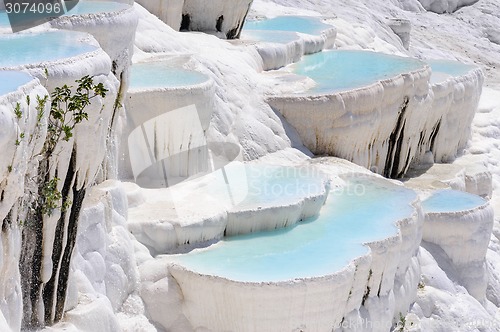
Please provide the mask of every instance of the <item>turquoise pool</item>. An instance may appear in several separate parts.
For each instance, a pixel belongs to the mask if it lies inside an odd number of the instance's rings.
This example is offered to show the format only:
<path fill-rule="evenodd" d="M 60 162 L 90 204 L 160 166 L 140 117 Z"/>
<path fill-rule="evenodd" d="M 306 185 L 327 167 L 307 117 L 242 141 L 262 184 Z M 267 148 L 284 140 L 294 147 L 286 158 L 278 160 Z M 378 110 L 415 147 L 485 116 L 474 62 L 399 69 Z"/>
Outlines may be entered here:
<path fill-rule="evenodd" d="M 226 165 L 223 170 L 226 173 L 216 172 L 217 176 L 213 180 L 206 188 L 206 194 L 212 197 L 218 197 L 221 199 L 227 199 L 225 195 L 230 194 L 233 205 L 240 209 L 289 205 L 307 197 L 318 196 L 324 194 L 326 179 L 324 174 L 319 172 L 315 169 L 306 167 L 302 168 L 266 165 L 267 166 L 254 165 L 248 164 L 244 166 L 238 163 Z"/>
<path fill-rule="evenodd" d="M 39 33 L 8 34 L 0 35 L 0 67 L 8 67 L 52 61 L 58 60 L 75 56 L 96 50 L 98 47 L 79 40 L 88 35 L 77 32 L 59 30 Z"/>
<path fill-rule="evenodd" d="M 467 74 L 471 70 L 478 66 L 465 64 L 458 61 L 442 60 L 425 60 L 430 66 L 433 72 L 441 72 L 450 75 L 455 76 L 459 76 Z"/>
<path fill-rule="evenodd" d="M 466 75 L 469 72 L 478 66 L 465 64 L 458 61 L 444 60 L 425 60 L 430 66 L 432 70 L 431 83 L 439 83 L 444 81 L 451 77 L 454 77 Z"/>
<path fill-rule="evenodd" d="M 319 216 L 315 218 L 311 218 L 292 227 L 269 232 L 255 233 L 227 238 L 208 248 L 196 250 L 184 255 L 173 256 L 172 261 L 191 270 L 204 274 L 213 275 L 244 282 L 273 282 L 321 276 L 335 273 L 343 268 L 352 260 L 367 253 L 368 249 L 363 243 L 384 239 L 397 233 L 396 221 L 412 215 L 413 209 L 411 202 L 416 199 L 416 193 L 403 187 L 360 178 L 350 180 L 344 190 L 331 193 Z"/>
<path fill-rule="evenodd" d="M 460 211 L 469 210 L 483 205 L 487 202 L 479 196 L 474 195 L 464 192 L 452 190 L 440 190 L 435 192 L 432 196 L 422 202 L 422 205 L 424 209 L 424 212 L 436 213 L 443 212 L 456 212 Z"/>
<path fill-rule="evenodd" d="M 0 96 L 15 91 L 20 87 L 28 83 L 34 79 L 32 76 L 26 73 L 13 71 L 0 71 Z"/>
<path fill-rule="evenodd" d="M 8 18 L 8 16 L 5 11 L 1 10 L 0 11 L 0 28 L 10 28 L 10 22 Z"/>
<path fill-rule="evenodd" d="M 276 31 L 254 30 L 247 30 L 242 33 L 241 39 L 245 39 L 264 42 L 274 43 L 285 44 L 298 40 L 299 36 L 295 32 L 281 31 Z"/>
<path fill-rule="evenodd" d="M 285 31 L 289 31 L 302 33 L 316 35 L 321 34 L 322 31 L 333 28 L 333 26 L 323 23 L 320 18 L 303 16 L 279 16 L 274 18 L 261 20 L 247 20 L 244 25 L 243 31 L 250 30 L 264 30 Z"/>
<path fill-rule="evenodd" d="M 170 66 L 168 62 L 146 62 L 134 64 L 131 68 L 130 89 L 148 89 L 181 87 L 199 84 L 208 81 L 208 77 L 198 72 Z"/>
<path fill-rule="evenodd" d="M 426 64 L 423 62 L 413 58 L 402 57 L 367 51 L 334 50 L 332 51 L 326 51 L 306 56 L 299 62 L 290 66 L 291 70 L 296 74 L 309 77 L 315 81 L 317 85 L 308 91 L 320 94 L 348 90 L 370 85 L 378 81 L 394 77 L 400 74 L 417 70 L 423 68 Z"/>

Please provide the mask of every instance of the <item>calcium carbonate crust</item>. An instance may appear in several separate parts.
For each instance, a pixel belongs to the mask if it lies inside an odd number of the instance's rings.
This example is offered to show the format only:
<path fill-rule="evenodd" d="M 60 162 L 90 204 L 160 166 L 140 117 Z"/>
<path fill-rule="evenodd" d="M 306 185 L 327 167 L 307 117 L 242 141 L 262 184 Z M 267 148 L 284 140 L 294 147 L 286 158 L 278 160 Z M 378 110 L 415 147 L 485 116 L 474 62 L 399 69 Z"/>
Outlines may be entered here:
<path fill-rule="evenodd" d="M 416 290 L 420 277 L 419 267 L 416 262 L 422 233 L 423 216 L 418 198 L 411 203 L 414 208 L 411 216 L 395 222 L 399 230 L 394 235 L 383 240 L 366 243 L 368 253 L 351 261 L 345 268 L 331 275 L 297 279 L 280 282 L 243 282 L 230 280 L 219 276 L 201 274 L 174 263 L 169 264 L 168 269 L 181 288 L 184 299 L 182 303 L 183 313 L 194 328 L 206 328 L 211 330 L 266 331 L 304 329 L 321 331 L 336 330 L 344 321 L 364 319 L 381 322 L 390 328 L 398 318 L 399 312 L 406 310 L 416 297 Z M 345 308 L 339 308 L 338 303 L 346 303 Z M 385 312 L 378 311 L 384 306 L 388 307 Z M 280 308 L 279 313 L 272 309 Z M 224 305 L 230 302 L 231 306 Z"/>

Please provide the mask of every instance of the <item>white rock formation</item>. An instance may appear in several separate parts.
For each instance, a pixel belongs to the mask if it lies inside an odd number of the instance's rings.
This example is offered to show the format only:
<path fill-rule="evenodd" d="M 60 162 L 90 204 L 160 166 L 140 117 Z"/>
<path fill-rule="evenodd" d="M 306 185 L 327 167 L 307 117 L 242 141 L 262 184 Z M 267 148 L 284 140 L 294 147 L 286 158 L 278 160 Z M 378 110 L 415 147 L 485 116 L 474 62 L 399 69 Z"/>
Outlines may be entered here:
<path fill-rule="evenodd" d="M 246 166 L 235 162 L 223 168 L 200 178 L 188 181 L 167 189 L 140 189 L 133 185 L 128 185 L 130 208 L 128 227 L 132 234 L 155 255 L 182 251 L 221 239 L 225 235 L 233 235 L 268 230 L 290 226 L 308 217 L 316 215 L 321 208 L 328 194 L 328 186 L 318 174 L 308 177 L 313 185 L 306 190 L 296 183 L 305 180 L 298 177 L 290 178 L 289 186 L 301 191 L 294 195 L 276 197 L 268 202 L 259 202 L 258 197 L 251 193 L 252 187 L 251 181 L 258 181 L 258 177 L 252 177 L 252 172 L 272 174 L 286 168 L 262 165 Z M 200 207 L 196 210 L 192 210 L 192 201 L 197 201 Z M 261 182 L 274 180 L 263 176 Z M 292 172 L 300 172 L 301 168 L 291 169 Z M 305 172 L 315 174 L 312 168 Z M 247 197 L 248 193 L 256 197 Z M 229 183 L 225 184 L 227 178 Z"/>
<path fill-rule="evenodd" d="M 466 145 L 470 135 L 470 124 L 477 108 L 483 81 L 482 72 L 477 68 L 462 76 L 452 77 L 440 83 L 430 84 L 430 71 L 426 68 L 379 82 L 367 87 L 321 95 L 276 95 L 269 98 L 270 105 L 282 113 L 286 120 L 297 129 L 305 145 L 316 154 L 327 154 L 342 157 L 389 177 L 401 177 L 408 169 L 411 163 L 425 162 L 427 152 L 431 151 L 436 162 L 451 162 Z M 401 101 L 401 95 L 406 97 Z"/>
<path fill-rule="evenodd" d="M 397 222 L 399 232 L 390 238 L 366 244 L 371 248 L 368 254 L 355 259 L 337 273 L 321 277 L 314 277 L 281 282 L 239 282 L 212 275 L 203 275 L 176 264 L 169 265 L 169 271 L 178 283 L 183 295 L 182 303 L 183 313 L 195 329 L 243 331 L 274 331 L 278 330 L 291 331 L 305 330 L 324 331 L 342 331 L 345 326 L 351 326 L 353 331 L 364 331 L 363 321 L 377 326 L 372 331 L 388 331 L 398 318 L 400 313 L 405 313 L 416 297 L 416 287 L 420 278 L 420 268 L 417 261 L 422 233 L 423 217 L 418 201 L 413 202 L 414 208 L 408 217 Z M 323 160 L 320 167 L 335 173 L 334 162 Z"/>
<path fill-rule="evenodd" d="M 75 86 L 75 81 L 86 75 L 94 76 L 94 83 L 102 83 L 109 91 L 106 99 L 99 97 L 93 100 L 86 109 L 89 119 L 76 126 L 74 136 L 67 141 L 58 142 L 55 154 L 49 162 L 49 173 L 43 176 L 57 177 L 62 179 L 59 190 L 68 190 L 68 197 L 76 207 L 71 214 L 58 210 L 50 216 L 43 216 L 33 224 L 23 228 L 23 238 L 21 254 L 21 269 L 24 304 L 24 326 L 38 326 L 46 321 L 49 325 L 57 317 L 56 306 L 60 316 L 64 303 L 64 297 L 51 297 L 49 289 L 56 290 L 60 287 L 59 294 L 65 294 L 66 281 L 63 277 L 68 268 L 76 229 L 75 219 L 86 188 L 95 181 L 101 169 L 106 153 L 106 142 L 118 90 L 119 83 L 111 71 L 111 61 L 108 55 L 99 48 L 97 42 L 90 35 L 72 32 L 76 43 L 83 41 L 96 46 L 95 50 L 55 60 L 16 66 L 5 69 L 22 70 L 43 81 L 50 93 L 56 88 L 64 85 Z M 23 209 L 22 204 L 15 216 L 15 221 L 30 220 L 29 209 Z M 33 142 L 41 148 L 46 138 L 44 129 L 40 134 L 32 136 Z M 46 123 L 49 111 L 30 115 L 42 124 Z M 31 180 L 32 188 L 26 194 L 40 190 L 36 186 L 38 182 Z M 28 173 L 31 178 L 37 176 L 36 170 L 39 166 L 35 165 Z M 24 154 L 24 162 L 33 159 L 33 155 Z M 42 298 L 42 291 L 45 287 L 47 295 Z M 26 139 L 31 139 L 29 132 L 25 134 Z M 36 163 L 41 163 L 40 158 L 35 158 Z M 34 105 L 37 98 L 32 98 Z M 22 188 L 21 182 L 16 184 Z M 24 163 L 20 161 L 21 168 Z M 43 89 L 42 94 L 47 94 Z"/>
<path fill-rule="evenodd" d="M 46 120 L 38 121 L 38 113 L 35 102 L 27 104 L 27 97 L 36 102 L 36 96 L 43 96 L 48 94 L 47 90 L 43 87 L 37 79 L 26 79 L 28 83 L 5 95 L 0 96 L 0 125 L 2 129 L 0 136 L 0 148 L 3 152 L 0 161 L 0 215 L 3 231 L 0 237 L 0 248 L 2 255 L 0 262 L 0 312 L 0 326 L 3 331 L 19 331 L 21 327 L 23 305 L 19 264 L 21 249 L 21 227 L 16 216 L 22 212 L 14 207 L 19 199 L 25 195 L 25 181 L 27 176 L 33 176 L 32 169 L 36 167 L 36 161 L 31 158 L 40 152 L 43 142 L 38 136 L 44 138 L 46 130 Z M 18 102 L 20 115 L 13 114 Z M 48 106 L 43 111 L 48 112 Z M 34 139 L 29 139 L 33 135 Z"/>
<path fill-rule="evenodd" d="M 425 9 L 439 14 L 446 13 L 451 13 L 464 6 L 469 6 L 479 1 L 477 0 L 419 0 L 422 5 Z"/>
<path fill-rule="evenodd" d="M 137 0 L 136 2 L 142 6 L 146 9 L 151 13 L 155 15 L 161 20 L 170 26 L 173 30 L 179 31 L 181 26 L 182 17 L 184 4 L 185 0 Z"/>
<path fill-rule="evenodd" d="M 419 151 L 420 132 L 432 132 L 432 127 L 424 126 L 425 119 L 420 114 L 428 112 L 432 98 L 429 83 L 430 71 L 427 67 L 416 71 L 378 82 L 366 87 L 323 95 L 297 95 L 273 96 L 268 99 L 270 105 L 281 113 L 291 125 L 297 129 L 305 145 L 314 153 L 332 155 L 343 158 L 390 177 L 399 177 L 404 174 Z M 398 139 L 401 144 L 398 149 Z"/>
<path fill-rule="evenodd" d="M 147 319 L 167 330 L 189 331 L 191 326 L 180 309 L 184 296 L 176 282 L 168 273 L 162 260 L 156 260 L 124 230 L 125 206 L 121 189 L 106 188 L 101 200 L 89 198 L 85 203 L 68 296 L 68 306 L 73 309 L 66 316 L 67 322 L 46 330 L 95 331 L 155 331 Z M 268 14 L 285 12 L 299 14 L 322 10 L 322 15 L 337 15 L 330 20 L 339 27 L 339 47 L 365 48 L 392 53 L 405 53 L 402 43 L 386 24 L 385 16 L 390 13 L 391 17 L 405 17 L 413 22 L 411 54 L 421 56 L 469 57 L 483 66 L 490 85 L 498 78 L 499 50 L 495 42 L 499 25 L 495 23 L 498 4 L 490 0 L 485 0 L 450 15 L 439 16 L 423 12 L 418 1 L 350 1 L 347 7 L 343 1 L 306 1 L 275 0 L 257 2 Z M 136 46 L 137 57 L 144 56 L 143 52 L 194 53 L 193 67 L 207 73 L 214 81 L 216 109 L 208 131 L 213 141 L 227 141 L 240 144 L 245 159 L 254 159 L 291 146 L 293 138 L 285 121 L 274 114 L 262 100 L 261 84 L 268 83 L 267 77 L 255 74 L 262 69 L 262 60 L 255 50 L 231 46 L 216 39 L 201 35 L 186 34 L 180 35 L 165 27 L 137 6 L 141 19 Z M 351 271 L 357 287 L 353 291 L 352 301 L 344 297 L 346 321 L 361 323 L 368 317 L 380 317 L 386 322 L 394 323 L 393 317 L 405 312 L 414 297 L 420 266 L 424 275 L 425 285 L 419 290 L 412 317 L 418 316 L 421 331 L 498 331 L 493 315 L 496 308 L 486 301 L 482 304 L 467 294 L 467 290 L 450 279 L 436 262 L 438 258 L 421 249 L 420 257 L 407 248 L 399 249 L 399 242 L 389 248 L 390 260 L 386 267 L 390 277 L 380 277 L 380 269 L 372 283 L 362 282 L 369 274 L 368 261 L 356 275 Z M 2 232 L 1 241 L 3 253 L 1 262 L 0 329 L 18 331 L 21 317 L 19 287 L 21 282 L 17 268 L 21 248 L 19 231 L 13 225 Z M 105 110 L 101 117 L 93 118 L 88 127 L 79 129 L 77 143 L 83 154 L 78 167 L 86 173 L 84 181 L 92 182 L 106 151 L 101 139 L 109 117 Z M 498 115 L 491 106 L 478 115 L 472 144 L 468 149 L 472 154 L 484 154 L 494 182 L 498 183 L 497 123 Z M 49 67 L 53 85 L 69 82 L 89 69 L 116 91 L 119 82 L 110 75 L 111 60 L 99 50 L 93 59 L 72 59 L 73 64 L 62 61 Z M 498 229 L 491 241 L 486 263 L 489 282 L 486 292 L 486 299 L 499 306 L 498 248 Z M 466 169 L 465 173 L 456 174 L 456 185 L 478 193 L 488 193 L 489 172 L 482 169 L 474 170 Z M 0 157 L 0 181 L 5 197 L 20 197 L 25 174 L 7 174 L 9 163 Z M 12 153 L 9 149 L 14 138 L 11 113 L 16 101 L 0 108 L 0 145 L 5 152 Z M 379 298 L 370 290 L 364 306 L 359 306 L 365 293 L 367 284 L 374 285 L 384 278 L 384 293 Z M 139 206 L 143 197 L 141 189 L 127 190 L 130 206 Z M 16 164 L 20 170 L 29 162 L 20 146 L 15 152 Z M 406 236 L 413 237 L 401 242 L 414 248 L 419 233 L 409 226 Z M 28 70 L 43 80 L 43 67 L 35 65 Z M 6 198 L 0 204 L 0 215 L 11 210 Z M 217 232 L 221 224 L 210 224 L 206 233 Z M 28 109 L 23 92 L 19 98 L 23 112 Z M 37 86 L 31 99 L 47 90 Z M 407 253 L 398 260 L 401 268 L 395 269 L 398 252 Z M 371 258 L 379 268 L 383 255 Z M 187 233 L 204 233 L 198 229 L 181 234 L 183 244 Z M 479 322 L 463 322 L 469 317 L 478 318 Z M 395 273 L 393 290 L 389 290 L 394 269 Z M 304 158 L 290 153 L 289 160 Z M 334 167 L 344 167 L 345 162 L 336 162 Z M 139 268 L 140 279 L 133 263 L 134 259 Z M 275 6 L 276 2 L 296 8 Z M 402 11 L 400 7 L 416 11 L 416 13 Z M 2 216 L 4 227 L 10 219 Z M 20 144 L 29 150 L 36 146 Z M 98 114 L 96 104 L 91 114 Z M 142 287 L 133 286 L 139 279 Z M 185 195 L 197 190 L 193 187 Z M 285 303 L 291 307 L 297 303 Z"/>
<path fill-rule="evenodd" d="M 336 35 L 336 30 L 333 26 L 331 29 L 326 29 L 318 35 L 312 35 L 292 32 L 261 30 L 244 30 L 240 37 L 244 45 L 255 48 L 261 57 L 263 62 L 263 70 L 268 70 L 277 69 L 300 60 L 303 55 L 316 53 L 334 46 Z M 270 36 L 269 41 L 264 40 L 256 43 L 249 43 L 244 41 L 257 41 L 263 36 Z M 273 42 L 274 37 L 278 41 L 285 38 L 286 42 Z"/>
<path fill-rule="evenodd" d="M 428 140 L 430 143 L 427 150 L 433 152 L 435 162 L 449 162 L 455 159 L 458 152 L 466 147 L 471 134 L 471 124 L 479 102 L 479 98 L 481 94 L 484 77 L 480 69 L 476 68 L 462 76 L 450 78 L 440 83 L 433 84 L 432 88 L 434 95 L 432 109 L 432 117 L 439 114 L 440 119 L 432 124 L 436 129 L 433 134 L 435 138 Z"/>
<path fill-rule="evenodd" d="M 442 262 L 445 270 L 453 269 L 445 272 L 456 274 L 459 283 L 464 286 L 471 295 L 481 302 L 485 299 L 487 284 L 485 257 L 492 231 L 494 218 L 493 208 L 486 202 L 483 206 L 469 210 L 463 211 L 436 213 L 438 212 L 426 212 L 423 232 L 423 240 L 436 246 L 429 245 L 426 247 L 433 255 L 448 263 Z"/>
<path fill-rule="evenodd" d="M 120 160 L 118 175 L 120 179 L 132 180 L 144 186 L 154 186 L 154 181 L 164 187 L 176 183 L 175 178 L 186 178 L 201 172 L 205 172 L 209 169 L 206 135 L 214 109 L 215 99 L 215 89 L 213 80 L 206 77 L 205 81 L 192 84 L 149 88 L 140 88 L 129 90 L 125 105 L 126 110 L 121 116 L 117 128 L 121 135 L 119 147 Z M 165 170 L 149 169 L 155 163 L 164 163 Z M 157 63 L 172 67 L 176 60 L 166 61 L 164 59 Z M 162 181 L 157 181 L 159 173 Z M 148 178 L 142 181 L 139 176 Z M 164 170 L 166 179 L 162 178 Z M 181 63 L 178 68 L 183 68 Z"/>
<path fill-rule="evenodd" d="M 214 0 L 209 2 L 197 0 L 139 0 L 137 2 L 170 26 L 177 31 L 180 30 L 201 31 L 215 34 L 220 37 L 226 39 L 231 39 L 238 38 L 253 0 L 239 0 L 228 2 L 224 0 Z"/>
<path fill-rule="evenodd" d="M 106 52 L 113 62 L 113 73 L 120 79 L 120 75 L 130 64 L 133 51 L 133 45 L 138 18 L 132 6 L 128 7 L 120 7 L 114 12 L 105 12 L 63 16 L 51 21 L 50 24 L 53 28 L 78 31 L 89 33 L 97 40 L 101 48 Z M 110 30 L 114 31 L 111 33 L 105 32 Z"/>
<path fill-rule="evenodd" d="M 400 38 L 404 48 L 408 50 L 410 46 L 410 43 L 411 23 L 409 20 L 405 19 L 400 19 L 394 18 L 396 19 L 389 19 L 388 21 L 388 25 L 394 32 Z"/>

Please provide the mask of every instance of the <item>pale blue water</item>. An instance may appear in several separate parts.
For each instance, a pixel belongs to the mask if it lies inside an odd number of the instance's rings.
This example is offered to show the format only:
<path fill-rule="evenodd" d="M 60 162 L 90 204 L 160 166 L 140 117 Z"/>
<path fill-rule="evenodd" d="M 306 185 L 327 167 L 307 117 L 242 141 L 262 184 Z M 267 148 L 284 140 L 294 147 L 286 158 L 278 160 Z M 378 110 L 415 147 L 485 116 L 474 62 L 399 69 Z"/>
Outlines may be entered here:
<path fill-rule="evenodd" d="M 332 26 L 321 22 L 321 18 L 302 16 L 279 16 L 271 19 L 259 20 L 247 20 L 244 25 L 243 30 L 264 30 L 287 31 L 299 32 L 307 34 L 318 35 L 323 31 L 332 28 Z"/>
<path fill-rule="evenodd" d="M 312 78 L 318 84 L 308 92 L 319 93 L 327 93 L 358 88 L 369 85 L 381 80 L 391 78 L 403 73 L 407 73 L 424 67 L 425 63 L 413 58 L 408 58 L 367 51 L 333 50 L 335 51 L 325 51 L 311 55 L 304 56 L 302 60 L 290 67 L 294 73 Z"/>
<path fill-rule="evenodd" d="M 264 42 L 286 44 L 298 40 L 299 36 L 295 32 L 281 31 L 276 31 L 254 30 L 246 30 L 242 35 L 241 39 L 245 39 Z"/>
<path fill-rule="evenodd" d="M 215 275 L 237 281 L 256 282 L 283 281 L 304 278 L 322 276 L 335 273 L 344 267 L 355 258 L 367 253 L 368 249 L 362 244 L 371 241 L 381 240 L 395 234 L 397 230 L 395 221 L 411 216 L 413 209 L 410 204 L 417 196 L 413 191 L 397 186 L 378 183 L 372 180 L 352 179 L 343 192 L 337 191 L 331 193 L 319 216 L 300 223 L 295 226 L 270 232 L 256 233 L 228 238 L 206 249 L 196 250 L 190 253 L 171 257 L 174 262 L 191 270 L 204 274 Z"/>
<path fill-rule="evenodd" d="M 199 84 L 207 81 L 208 77 L 198 72 L 169 66 L 168 62 L 149 62 L 134 64 L 131 68 L 130 89 L 149 89 L 171 87 L 181 87 Z"/>
<path fill-rule="evenodd" d="M 422 205 L 424 209 L 424 212 L 451 212 L 469 210 L 483 205 L 487 202 L 485 200 L 478 196 L 463 192 L 459 191 L 451 190 L 439 190 L 430 197 L 422 202 Z"/>
<path fill-rule="evenodd" d="M 71 15 L 80 15 L 98 13 L 104 13 L 121 11 L 130 7 L 129 5 L 121 3 L 109 1 L 80 1 L 78 4 L 65 14 L 66 16 Z"/>
<path fill-rule="evenodd" d="M 0 71 L 0 96 L 17 90 L 20 87 L 26 84 L 34 79 L 33 77 L 26 73 L 21 72 L 9 71 Z"/>
<path fill-rule="evenodd" d="M 10 23 L 8 17 L 8 16 L 5 11 L 1 10 L 0 11 L 0 28 L 3 28 L 10 27 Z"/>
<path fill-rule="evenodd" d="M 225 167 L 227 181 L 219 181 L 213 184 L 207 189 L 210 196 L 219 197 L 228 190 L 230 190 L 234 200 L 235 205 L 242 208 L 247 207 L 253 208 L 256 207 L 277 206 L 281 204 L 289 205 L 289 204 L 305 197 L 316 196 L 324 192 L 326 178 L 323 174 L 318 172 L 311 168 L 301 168 L 277 166 L 265 165 L 267 166 L 254 165 L 234 166 L 230 165 Z"/>
<path fill-rule="evenodd" d="M 11 34 L 0 35 L 0 67 L 8 67 L 29 64 L 34 64 L 47 61 L 52 61 L 75 56 L 96 50 L 97 47 L 78 40 L 86 35 L 81 33 L 69 31 L 57 30 L 59 31 L 53 31 L 41 33 Z"/>
<path fill-rule="evenodd" d="M 478 67 L 477 66 L 465 64 L 458 61 L 442 60 L 425 60 L 430 66 L 433 72 L 438 72 L 443 73 L 454 76 L 459 76 L 467 74 L 471 70 Z"/>

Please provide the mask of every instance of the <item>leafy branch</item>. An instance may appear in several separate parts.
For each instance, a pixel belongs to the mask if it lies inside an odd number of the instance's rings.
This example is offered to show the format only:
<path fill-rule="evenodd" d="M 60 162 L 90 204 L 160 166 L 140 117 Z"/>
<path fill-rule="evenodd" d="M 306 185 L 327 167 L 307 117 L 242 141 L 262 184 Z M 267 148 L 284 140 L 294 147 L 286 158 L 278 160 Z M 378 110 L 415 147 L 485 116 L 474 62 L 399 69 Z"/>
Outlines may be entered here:
<path fill-rule="evenodd" d="M 75 81 L 78 85 L 74 94 L 72 91 L 72 86 L 65 85 L 61 87 L 56 87 L 54 91 L 51 95 L 52 100 L 47 132 L 47 138 L 44 150 L 45 157 L 50 157 L 53 153 L 57 144 L 62 140 L 68 142 L 73 136 L 73 131 L 76 125 L 89 118 L 85 108 L 90 105 L 93 98 L 100 97 L 104 98 L 108 90 L 104 87 L 103 83 L 93 84 L 93 77 L 87 75 Z"/>
<path fill-rule="evenodd" d="M 73 137 L 74 127 L 85 120 L 88 121 L 88 114 L 85 109 L 91 104 L 92 99 L 99 97 L 105 98 L 108 91 L 102 83 L 94 84 L 93 77 L 87 75 L 75 81 L 78 84 L 75 91 L 72 86 L 65 85 L 61 87 L 56 87 L 51 95 L 51 104 L 47 130 L 47 137 L 42 154 L 44 158 L 48 162 L 53 154 L 57 145 L 61 141 L 68 142 Z M 59 178 L 55 177 L 41 185 L 40 195 L 39 200 L 42 213 L 50 216 L 54 210 L 60 208 L 63 212 L 71 205 L 70 201 L 66 199 L 58 189 Z M 39 121 L 43 119 L 46 99 L 42 98 L 38 100 L 38 117 Z M 51 169 L 46 169 L 43 175 L 47 175 Z M 63 207 L 58 202 L 64 201 Z"/>

